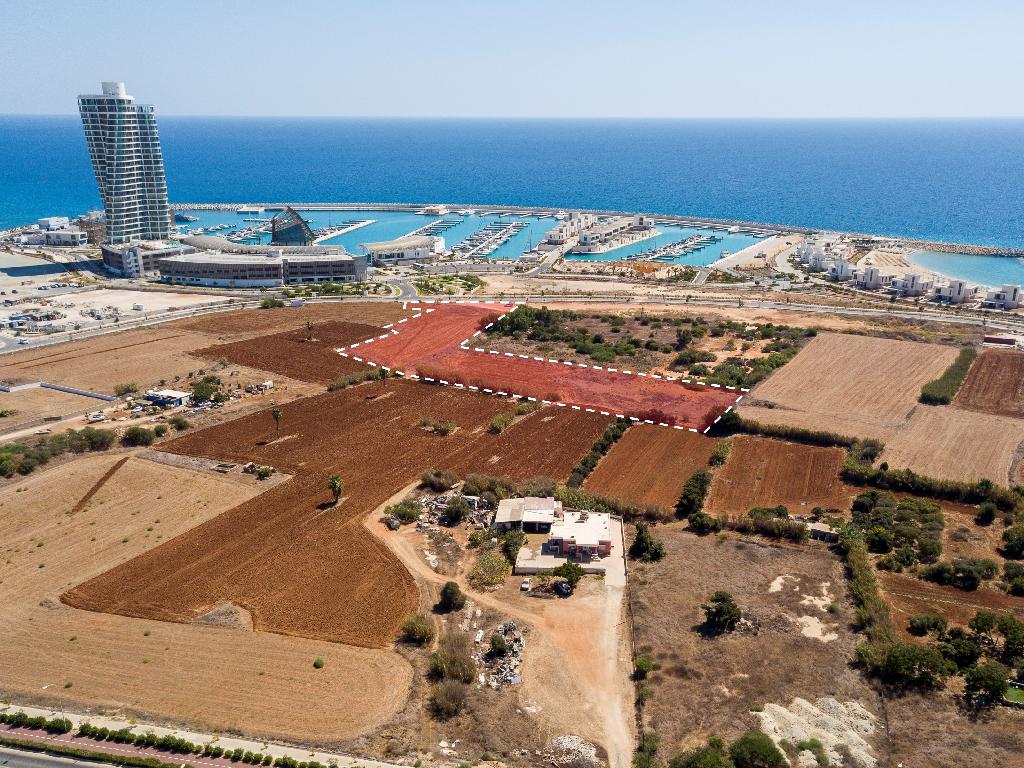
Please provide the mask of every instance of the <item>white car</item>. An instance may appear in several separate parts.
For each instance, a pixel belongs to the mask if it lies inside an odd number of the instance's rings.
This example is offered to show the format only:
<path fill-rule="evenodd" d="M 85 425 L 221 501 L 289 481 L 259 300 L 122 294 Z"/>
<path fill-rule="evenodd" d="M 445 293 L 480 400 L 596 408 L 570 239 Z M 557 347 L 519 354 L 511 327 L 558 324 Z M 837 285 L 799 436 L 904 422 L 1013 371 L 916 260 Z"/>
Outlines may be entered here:
<path fill-rule="evenodd" d="M 21 345 L 27 345 L 31 343 L 30 339 L 26 339 L 22 338 L 17 342 Z"/>
<path fill-rule="evenodd" d="M 523 579 L 520 587 L 521 591 L 530 591 L 532 584 L 532 579 L 528 577 Z"/>

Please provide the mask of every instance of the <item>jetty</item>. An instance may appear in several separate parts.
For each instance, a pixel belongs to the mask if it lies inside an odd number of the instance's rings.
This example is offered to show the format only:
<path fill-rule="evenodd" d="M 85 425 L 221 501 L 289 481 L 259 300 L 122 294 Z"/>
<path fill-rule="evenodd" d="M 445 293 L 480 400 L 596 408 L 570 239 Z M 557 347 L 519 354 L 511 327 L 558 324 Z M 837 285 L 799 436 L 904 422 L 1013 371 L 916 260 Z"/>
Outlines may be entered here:
<path fill-rule="evenodd" d="M 453 247 L 453 255 L 464 258 L 485 257 L 492 253 L 517 233 L 528 226 L 528 222 L 516 220 L 511 222 L 499 222 L 487 225 L 465 239 Z"/>
<path fill-rule="evenodd" d="M 626 261 L 639 261 L 670 262 L 679 257 L 699 251 L 711 245 L 721 242 L 723 238 L 718 236 L 710 235 L 696 235 L 682 240 L 678 240 L 650 250 L 640 252 L 623 258 Z"/>

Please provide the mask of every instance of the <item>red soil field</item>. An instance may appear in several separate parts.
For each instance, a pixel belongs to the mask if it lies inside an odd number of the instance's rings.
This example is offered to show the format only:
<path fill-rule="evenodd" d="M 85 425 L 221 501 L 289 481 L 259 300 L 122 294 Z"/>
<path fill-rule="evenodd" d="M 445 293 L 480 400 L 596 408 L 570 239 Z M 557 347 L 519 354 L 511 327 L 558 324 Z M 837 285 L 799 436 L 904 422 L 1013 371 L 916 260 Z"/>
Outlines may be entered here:
<path fill-rule="evenodd" d="M 487 424 L 498 413 L 511 407 L 509 401 L 449 388 L 388 379 L 281 405 L 281 431 L 278 437 L 270 412 L 264 411 L 179 437 L 160 446 L 169 452 L 242 462 L 251 460 L 295 474 L 293 478 L 199 526 L 67 592 L 61 599 L 71 607 L 174 622 L 192 622 L 222 600 L 249 610 L 256 630 L 375 647 L 390 644 L 403 617 L 417 607 L 417 593 L 413 579 L 399 561 L 360 523 L 363 517 L 417 478 L 428 467 L 453 467 L 465 472 L 501 473 L 520 479 L 544 474 L 565 476 L 604 428 L 591 417 L 577 412 L 561 415 L 554 424 L 540 421 L 551 408 L 536 412 L 499 436 L 488 433 Z M 423 416 L 454 421 L 459 428 L 446 438 L 417 427 Z M 332 507 L 326 479 L 337 471 L 346 485 L 340 506 Z M 545 436 L 539 446 L 531 446 L 537 433 Z M 563 430 L 562 441 L 552 438 Z"/>
<path fill-rule="evenodd" d="M 310 331 L 304 328 L 199 349 L 193 354 L 210 359 L 224 358 L 230 362 L 312 383 L 326 383 L 341 375 L 367 370 L 365 366 L 337 354 L 337 349 L 382 333 L 381 328 L 366 324 L 337 321 L 330 321 L 314 324 L 312 331 L 313 341 L 306 341 Z"/>
<path fill-rule="evenodd" d="M 399 334 L 348 350 L 348 354 L 409 373 L 547 400 L 563 402 L 610 413 L 702 430 L 736 401 L 739 392 L 605 370 L 544 362 L 463 349 L 459 345 L 499 314 L 511 308 L 506 306 L 468 305 L 439 305 L 423 316 L 395 326 Z"/>
<path fill-rule="evenodd" d="M 988 349 L 983 351 L 974 362 L 955 399 L 955 405 L 968 410 L 1024 419 L 1024 354 L 1017 351 Z"/>
<path fill-rule="evenodd" d="M 642 504 L 654 504 L 665 510 L 673 510 L 687 479 L 696 471 L 705 468 L 716 440 L 687 431 L 671 430 L 648 425 L 632 426 L 600 462 L 584 484 L 584 490 Z"/>
<path fill-rule="evenodd" d="M 841 449 L 809 446 L 777 440 L 743 435 L 733 436 L 731 455 L 726 464 L 716 471 L 704 510 L 714 514 L 744 515 L 753 507 L 787 506 L 791 513 L 809 513 L 815 506 L 848 510 L 857 490 L 841 482 L 839 475 L 845 454 Z"/>

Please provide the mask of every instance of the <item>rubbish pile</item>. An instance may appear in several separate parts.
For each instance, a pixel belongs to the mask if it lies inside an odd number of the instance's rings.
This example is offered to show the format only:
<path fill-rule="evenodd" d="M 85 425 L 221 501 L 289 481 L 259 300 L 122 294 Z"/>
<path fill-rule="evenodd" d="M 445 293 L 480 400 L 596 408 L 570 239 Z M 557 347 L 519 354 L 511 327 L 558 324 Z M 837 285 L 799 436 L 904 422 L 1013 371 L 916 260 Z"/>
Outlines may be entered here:
<path fill-rule="evenodd" d="M 493 633 L 504 638 L 506 650 L 504 654 L 495 653 L 488 644 L 477 651 L 475 657 L 483 670 L 478 676 L 479 686 L 486 685 L 495 690 L 511 685 L 519 685 L 522 681 L 520 670 L 525 649 L 525 636 L 530 629 L 526 626 L 520 627 L 512 620 L 498 626 Z M 480 629 L 475 636 L 475 642 L 479 646 L 483 643 L 485 633 Z"/>
<path fill-rule="evenodd" d="M 571 766 L 575 768 L 594 766 L 598 764 L 597 751 L 595 746 L 578 736 L 572 735 L 562 735 L 552 739 L 550 759 L 553 764 L 560 766 Z"/>

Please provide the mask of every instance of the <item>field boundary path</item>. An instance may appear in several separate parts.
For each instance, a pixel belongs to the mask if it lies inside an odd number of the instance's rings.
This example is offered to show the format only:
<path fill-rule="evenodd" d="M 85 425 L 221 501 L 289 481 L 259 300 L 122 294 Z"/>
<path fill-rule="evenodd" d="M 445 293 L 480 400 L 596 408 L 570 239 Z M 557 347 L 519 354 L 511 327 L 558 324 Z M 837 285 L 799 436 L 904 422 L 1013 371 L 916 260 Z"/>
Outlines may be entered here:
<path fill-rule="evenodd" d="M 88 503 L 95 495 L 106 483 L 132 456 L 125 456 L 120 459 L 111 466 L 82 497 L 74 506 L 71 511 L 71 515 L 77 513 L 83 510 Z"/>
<path fill-rule="evenodd" d="M 184 755 L 126 744 L 117 744 L 74 735 L 80 725 L 85 722 L 112 730 L 127 729 L 136 734 L 151 732 L 159 736 L 172 735 L 200 745 L 213 743 L 229 752 L 237 747 L 258 754 L 269 754 L 274 757 L 290 757 L 300 762 L 315 760 L 325 765 L 336 765 L 340 768 L 408 768 L 396 764 L 338 754 L 322 752 L 260 740 L 253 740 L 218 734 L 201 733 L 182 729 L 173 729 L 150 724 L 99 715 L 84 715 L 65 711 L 12 704 L 0 708 L 4 712 L 24 711 L 28 716 L 63 717 L 71 721 L 75 731 L 67 734 L 48 734 L 44 731 L 0 725 L 0 735 L 43 744 L 63 745 L 110 755 L 113 763 L 121 755 L 160 759 L 165 763 L 214 768 L 224 768 L 241 764 L 226 757 L 216 758 L 193 754 Z"/>
<path fill-rule="evenodd" d="M 408 317 L 382 327 L 386 332 L 336 350 L 340 356 L 410 379 L 504 397 L 519 397 L 532 401 L 668 428 L 705 433 L 741 401 L 748 389 L 705 383 L 688 378 L 642 372 L 485 349 L 473 344 L 483 333 L 515 307 L 515 303 L 493 304 L 481 301 L 442 302 L 448 308 L 459 305 L 477 305 L 456 310 L 425 307 Z M 405 324 L 426 318 L 442 330 L 432 335 L 420 327 L 410 334 Z M 553 388 L 547 395 L 534 396 L 547 387 Z M 470 335 L 455 343 L 462 332 Z"/>

